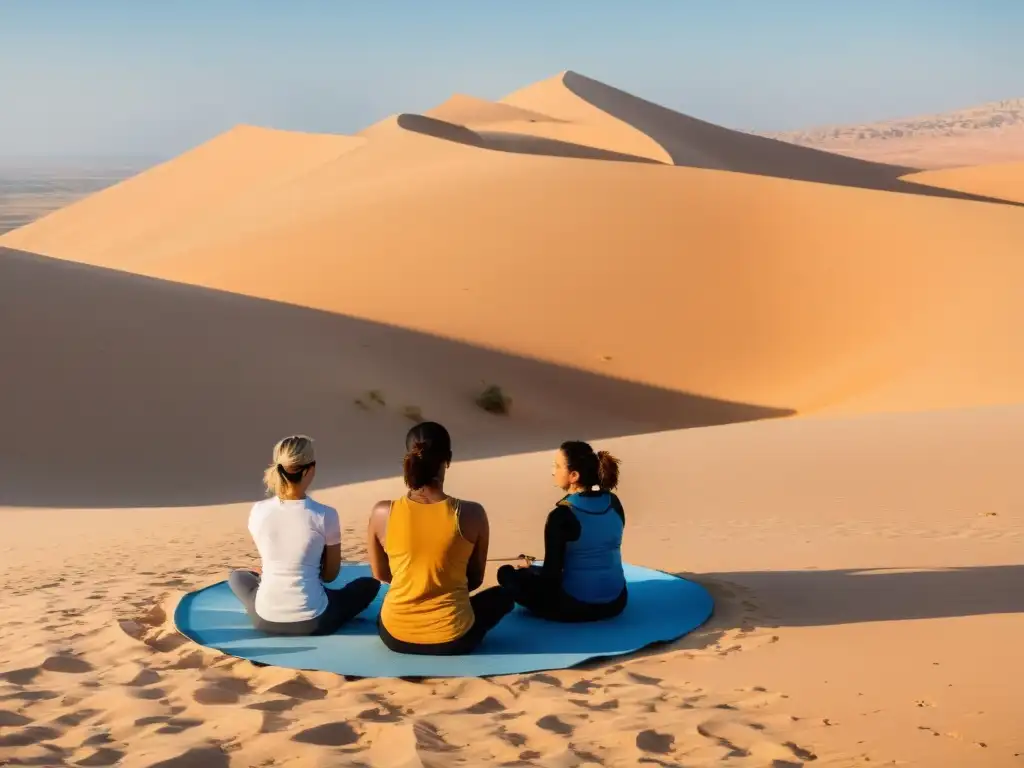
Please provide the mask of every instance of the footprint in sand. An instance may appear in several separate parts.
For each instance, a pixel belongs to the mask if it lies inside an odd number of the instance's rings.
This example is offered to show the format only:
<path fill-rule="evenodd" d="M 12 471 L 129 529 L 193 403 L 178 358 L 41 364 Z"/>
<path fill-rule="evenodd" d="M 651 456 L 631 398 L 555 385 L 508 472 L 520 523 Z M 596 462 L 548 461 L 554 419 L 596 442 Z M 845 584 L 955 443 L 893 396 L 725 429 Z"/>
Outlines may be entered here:
<path fill-rule="evenodd" d="M 167 721 L 166 725 L 156 730 L 156 734 L 176 735 L 200 726 L 204 725 L 206 721 L 192 718 L 172 718 Z"/>
<path fill-rule="evenodd" d="M 31 724 L 33 720 L 17 713 L 6 710 L 0 710 L 0 728 L 7 728 L 20 727 Z"/>
<path fill-rule="evenodd" d="M 0 696 L 0 701 L 17 700 L 29 702 L 36 701 L 46 701 L 58 698 L 62 695 L 57 692 L 45 690 L 39 691 L 20 691 L 2 696 Z"/>
<path fill-rule="evenodd" d="M 114 766 L 121 761 L 125 753 L 111 748 L 99 748 L 90 755 L 82 759 L 75 762 L 75 765 L 85 768 L 110 766 Z"/>
<path fill-rule="evenodd" d="M 207 681 L 209 684 L 194 691 L 193 698 L 197 703 L 207 705 L 225 705 L 238 703 L 242 697 L 250 693 L 250 687 L 246 681 L 236 678 L 225 677 L 210 681 Z"/>
<path fill-rule="evenodd" d="M 42 671 L 40 667 L 28 667 L 10 671 L 4 673 L 0 673 L 0 681 L 5 681 L 19 686 L 23 686 L 32 682 Z"/>
<path fill-rule="evenodd" d="M 46 659 L 41 666 L 44 670 L 61 673 L 70 674 L 83 674 L 93 671 L 93 666 L 83 659 L 66 654 L 59 654 Z"/>
<path fill-rule="evenodd" d="M 220 747 L 200 747 L 190 749 L 177 757 L 150 764 L 145 768 L 229 768 L 229 758 Z"/>
<path fill-rule="evenodd" d="M 571 736 L 574 730 L 573 726 L 563 721 L 558 717 L 554 715 L 548 715 L 539 719 L 536 724 L 539 728 L 564 736 Z"/>
<path fill-rule="evenodd" d="M 161 681 L 161 675 L 153 669 L 143 668 L 129 681 L 124 685 L 132 687 L 144 687 L 152 685 Z"/>
<path fill-rule="evenodd" d="M 260 728 L 260 733 L 277 733 L 287 730 L 291 724 L 290 720 L 278 714 L 270 712 L 264 712 L 263 719 Z"/>
<path fill-rule="evenodd" d="M 499 712 L 503 712 L 507 709 L 502 703 L 493 697 L 488 697 L 460 711 L 461 713 L 482 715 L 485 714 L 494 714 Z"/>
<path fill-rule="evenodd" d="M 68 727 L 77 727 L 87 720 L 102 713 L 102 711 L 97 709 L 85 709 L 62 715 L 54 721 L 57 724 Z"/>
<path fill-rule="evenodd" d="M 110 743 L 113 740 L 108 731 L 101 731 L 90 736 L 82 742 L 82 747 L 99 746 Z"/>
<path fill-rule="evenodd" d="M 613 710 L 619 708 L 619 699 L 612 699 L 598 704 L 592 703 L 582 699 L 569 699 L 570 703 L 583 708 L 596 712 Z"/>
<path fill-rule="evenodd" d="M 301 676 L 299 676 L 276 685 L 266 691 L 270 693 L 306 701 L 313 701 L 320 700 L 326 697 L 327 691 L 314 685 Z"/>
<path fill-rule="evenodd" d="M 632 671 L 627 671 L 627 676 L 631 681 L 642 685 L 657 686 L 661 685 L 662 679 L 648 676 Z"/>
<path fill-rule="evenodd" d="M 159 701 L 167 697 L 167 693 L 165 690 L 158 688 L 139 688 L 132 691 L 129 695 L 135 698 L 150 701 Z"/>
<path fill-rule="evenodd" d="M 9 733 L 0 735 L 0 747 L 23 747 L 58 738 L 62 735 L 60 731 L 48 727 L 29 725 Z"/>
<path fill-rule="evenodd" d="M 340 721 L 313 727 L 300 732 L 291 738 L 295 741 L 301 743 L 322 746 L 337 747 L 346 746 L 356 743 L 362 736 L 346 722 Z"/>
<path fill-rule="evenodd" d="M 497 731 L 497 734 L 500 739 L 515 748 L 523 747 L 527 742 L 527 738 L 524 734 L 508 731 L 504 726 L 500 726 Z"/>
<path fill-rule="evenodd" d="M 357 717 L 365 722 L 384 723 L 396 723 L 401 721 L 404 717 L 400 708 L 388 705 L 382 705 L 373 708 L 364 710 L 359 713 Z"/>
<path fill-rule="evenodd" d="M 268 713 L 280 713 L 288 711 L 292 709 L 300 703 L 299 700 L 290 698 L 279 698 L 250 704 L 246 705 L 247 708 Z"/>
<path fill-rule="evenodd" d="M 653 730 L 644 730 L 637 734 L 635 742 L 638 749 L 644 752 L 659 754 L 667 754 L 672 751 L 675 739 L 674 735 L 668 734 L 663 734 Z"/>
<path fill-rule="evenodd" d="M 567 689 L 568 692 L 576 694 L 587 694 L 592 690 L 602 687 L 600 685 L 590 680 L 580 680 Z"/>

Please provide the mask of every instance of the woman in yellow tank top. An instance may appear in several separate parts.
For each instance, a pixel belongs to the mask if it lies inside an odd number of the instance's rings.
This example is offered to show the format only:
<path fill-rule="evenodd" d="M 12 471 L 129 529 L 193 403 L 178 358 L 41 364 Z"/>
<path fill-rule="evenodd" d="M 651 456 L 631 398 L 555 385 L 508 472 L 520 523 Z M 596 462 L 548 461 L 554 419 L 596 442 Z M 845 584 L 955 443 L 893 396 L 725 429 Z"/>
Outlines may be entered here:
<path fill-rule="evenodd" d="M 392 651 L 411 654 L 450 655 L 470 653 L 489 631 L 515 606 L 511 595 L 499 585 L 470 596 L 483 582 L 489 539 L 489 525 L 485 509 L 480 504 L 451 497 L 443 489 L 445 474 L 452 457 L 450 437 L 443 425 L 425 421 L 408 431 L 403 466 L 408 493 L 395 501 L 380 501 L 371 512 L 368 529 L 368 549 L 374 578 L 391 585 L 384 599 L 378 624 L 381 639 Z"/>

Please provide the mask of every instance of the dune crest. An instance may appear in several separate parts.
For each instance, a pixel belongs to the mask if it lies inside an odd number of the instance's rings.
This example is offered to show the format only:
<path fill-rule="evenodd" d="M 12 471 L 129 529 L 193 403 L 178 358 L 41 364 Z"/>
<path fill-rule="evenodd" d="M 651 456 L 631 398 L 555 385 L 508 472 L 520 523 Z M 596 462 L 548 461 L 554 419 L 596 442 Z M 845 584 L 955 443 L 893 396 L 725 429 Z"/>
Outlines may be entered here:
<path fill-rule="evenodd" d="M 455 94 L 447 100 L 423 113 L 427 116 L 470 127 L 475 127 L 492 123 L 525 122 L 563 122 L 558 119 L 535 111 L 519 108 L 505 103 L 489 101 L 464 94 Z"/>
<path fill-rule="evenodd" d="M 520 130 L 529 134 L 556 140 L 568 140 L 596 148 L 650 159 L 660 163 L 671 163 L 671 157 L 660 144 L 642 131 L 586 101 L 567 87 L 566 80 L 572 73 L 567 71 L 555 76 L 518 90 L 502 98 L 500 103 L 549 115 L 562 120 L 565 124 L 536 123 Z"/>

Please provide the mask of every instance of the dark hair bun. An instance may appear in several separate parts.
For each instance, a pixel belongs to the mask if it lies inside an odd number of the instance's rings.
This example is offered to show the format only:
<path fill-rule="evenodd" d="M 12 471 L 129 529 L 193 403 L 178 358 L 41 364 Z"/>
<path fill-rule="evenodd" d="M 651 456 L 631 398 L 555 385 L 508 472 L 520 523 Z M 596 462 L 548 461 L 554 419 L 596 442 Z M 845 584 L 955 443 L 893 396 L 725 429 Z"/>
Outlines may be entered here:
<path fill-rule="evenodd" d="M 435 422 L 422 422 L 411 429 L 406 438 L 406 452 L 403 462 L 403 474 L 406 485 L 413 490 L 429 485 L 437 479 L 441 471 L 442 466 L 450 462 L 452 457 L 450 436 L 443 426 Z"/>

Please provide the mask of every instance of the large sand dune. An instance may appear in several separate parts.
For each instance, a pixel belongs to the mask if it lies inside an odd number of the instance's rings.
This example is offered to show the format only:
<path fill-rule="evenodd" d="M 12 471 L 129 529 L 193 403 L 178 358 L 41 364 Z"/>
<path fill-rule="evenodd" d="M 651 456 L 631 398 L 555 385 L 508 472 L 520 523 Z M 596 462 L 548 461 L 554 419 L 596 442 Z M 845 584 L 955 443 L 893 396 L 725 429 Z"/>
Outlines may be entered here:
<path fill-rule="evenodd" d="M 5 236 L 0 243 L 21 250 L 373 320 L 643 383 L 716 398 L 806 412 L 834 408 L 925 408 L 1013 401 L 1024 382 L 1024 363 L 1013 350 L 1023 321 L 1011 286 L 1023 269 L 1018 256 L 1024 216 L 1018 206 L 847 187 L 841 173 L 826 185 L 754 173 L 795 155 L 834 161 L 832 155 L 704 125 L 570 73 L 508 97 L 511 104 L 581 125 L 580 147 L 600 131 L 605 151 L 650 151 L 653 120 L 701 153 L 711 132 L 720 131 L 715 153 L 737 152 L 736 172 L 488 150 L 485 134 L 434 117 L 399 115 L 366 130 L 360 138 L 313 137 L 308 151 L 288 166 L 291 142 L 307 146 L 307 137 L 282 140 L 278 151 L 259 142 L 252 155 L 275 174 L 229 185 L 183 212 L 176 191 L 207 184 L 201 155 L 218 156 L 217 142 L 236 148 L 229 135 L 168 164 Z M 747 166 L 750 147 L 761 147 L 770 162 Z M 600 110 L 570 87 L 620 113 L 621 119 Z M 878 167 L 840 157 L 842 167 Z M 586 311 L 569 310 L 576 301 L 588 301 Z M 427 293 L 444 311 L 423 305 Z M 624 121 L 631 113 L 646 131 Z"/>
<path fill-rule="evenodd" d="M 846 765 L 999 766 L 1019 763 L 1021 602 L 1014 589 L 1022 533 L 1017 461 L 1022 446 L 1024 213 L 1011 168 L 934 176 L 728 131 L 568 71 L 494 102 L 459 95 L 423 115 L 398 113 L 352 136 L 309 135 L 242 126 L 164 164 L 0 237 L 0 424 L 0 510 L 7 538 L 0 549 L 0 756 L 40 764 L 162 766 L 523 764 L 528 765 Z M 352 681 L 238 663 L 186 643 L 166 620 L 175 597 L 253 559 L 244 519 L 274 439 L 301 430 L 318 437 L 319 497 L 341 508 L 347 557 L 361 558 L 367 506 L 397 492 L 402 435 L 419 414 L 445 422 L 455 435 L 454 493 L 486 502 L 494 521 L 492 560 L 538 551 L 550 501 L 548 450 L 565 438 L 589 437 L 623 458 L 628 559 L 703 579 L 719 599 L 711 625 L 680 643 L 618 664 L 532 677 L 445 682 Z M 493 382 L 514 399 L 507 417 L 482 412 L 473 396 Z"/>
<path fill-rule="evenodd" d="M 394 474 L 395 435 L 413 424 L 404 409 L 413 407 L 448 424 L 461 435 L 459 455 L 464 459 L 541 449 L 572 433 L 597 438 L 785 415 L 786 411 L 730 403 L 613 379 L 359 319 L 0 249 L 0 305 L 3 309 L 0 341 L 8 360 L 19 361 L 0 382 L 0 411 L 6 434 L 18 435 L 0 448 L 0 505 L 88 507 L 189 505 L 241 501 L 261 492 L 256 468 L 266 461 L 267 448 L 283 433 L 302 431 L 318 434 L 323 455 L 322 481 L 330 486 Z M 514 419 L 485 413 L 473 401 L 490 382 L 498 382 L 513 398 Z M 379 390 L 383 406 L 367 394 Z"/>

